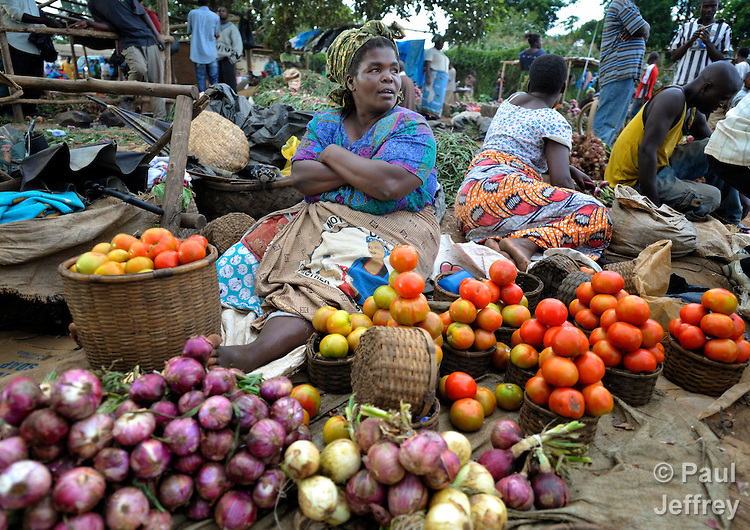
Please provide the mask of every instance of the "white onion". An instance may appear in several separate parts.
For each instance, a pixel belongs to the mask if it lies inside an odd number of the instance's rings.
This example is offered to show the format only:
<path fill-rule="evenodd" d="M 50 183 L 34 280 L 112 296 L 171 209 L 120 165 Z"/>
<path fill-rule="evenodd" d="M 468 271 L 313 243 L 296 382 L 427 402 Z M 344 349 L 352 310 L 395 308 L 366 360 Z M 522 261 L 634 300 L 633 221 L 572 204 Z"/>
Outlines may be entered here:
<path fill-rule="evenodd" d="M 318 475 L 304 479 L 297 484 L 298 488 L 298 502 L 303 514 L 310 519 L 317 521 L 324 521 L 333 515 L 338 506 L 339 500 L 339 495 L 335 483 L 329 478 Z"/>
<path fill-rule="evenodd" d="M 312 476 L 316 473 L 320 464 L 320 453 L 317 448 L 311 441 L 299 440 L 290 445 L 285 451 L 284 460 L 285 471 L 296 481 Z"/>
<path fill-rule="evenodd" d="M 440 434 L 446 442 L 449 449 L 457 455 L 462 466 L 469 462 L 471 458 L 472 450 L 471 444 L 467 438 L 461 433 L 454 431 L 447 431 Z"/>
<path fill-rule="evenodd" d="M 324 448 L 320 455 L 320 465 L 321 473 L 330 478 L 337 484 L 344 484 L 361 468 L 361 457 L 358 446 L 352 441 L 348 439 L 342 438 L 333 441 Z"/>
<path fill-rule="evenodd" d="M 331 526 L 338 526 L 347 522 L 351 517 L 351 511 L 346 499 L 344 491 L 341 489 L 338 490 L 338 503 L 332 515 L 325 520 L 326 523 Z"/>
<path fill-rule="evenodd" d="M 429 505 L 430 509 L 439 504 L 444 503 L 453 503 L 462 507 L 467 514 L 470 512 L 470 504 L 469 497 L 461 491 L 453 487 L 448 487 L 434 493 Z"/>
<path fill-rule="evenodd" d="M 424 530 L 472 530 L 471 520 L 469 514 L 459 505 L 451 502 L 438 504 L 430 508 L 426 515 L 423 526 Z"/>
<path fill-rule="evenodd" d="M 462 467 L 453 483 L 454 486 L 475 491 L 481 493 L 485 493 L 491 495 L 497 495 L 495 487 L 495 482 L 489 471 L 480 464 L 472 461 Z"/>
<path fill-rule="evenodd" d="M 502 500 L 494 496 L 483 494 L 476 494 L 469 497 L 471 508 L 470 515 L 474 530 L 486 530 L 503 529 L 507 522 L 507 511 L 505 505 Z"/>

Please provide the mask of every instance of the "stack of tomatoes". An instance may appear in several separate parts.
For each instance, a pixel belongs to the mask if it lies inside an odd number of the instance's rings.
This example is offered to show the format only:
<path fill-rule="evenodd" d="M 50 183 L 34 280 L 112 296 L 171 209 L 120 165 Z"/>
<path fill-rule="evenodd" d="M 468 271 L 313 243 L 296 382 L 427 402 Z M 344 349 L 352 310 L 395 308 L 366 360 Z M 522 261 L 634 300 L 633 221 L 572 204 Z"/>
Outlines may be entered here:
<path fill-rule="evenodd" d="M 442 377 L 439 383 L 439 394 L 443 401 L 451 403 L 450 416 L 451 424 L 458 429 L 468 432 L 479 430 L 483 424 L 484 419 L 493 413 L 496 407 L 496 398 L 492 391 L 485 387 L 477 386 L 476 382 L 469 374 L 457 371 Z"/>
<path fill-rule="evenodd" d="M 589 350 L 589 341 L 584 333 L 567 321 L 568 311 L 563 302 L 549 298 L 541 301 L 536 308 L 535 317 L 523 325 L 520 332 L 524 342 L 517 345 L 511 351 L 511 362 L 521 362 L 523 368 L 533 368 L 535 357 L 539 368 L 536 374 L 526 382 L 525 391 L 533 402 L 567 418 L 578 419 L 585 413 L 596 417 L 609 413 L 613 407 L 613 399 L 609 391 L 602 385 L 601 380 L 605 373 L 605 365 L 600 358 Z M 541 353 L 536 354 L 537 347 L 542 349 Z"/>
<path fill-rule="evenodd" d="M 750 343 L 745 338 L 745 322 L 736 313 L 738 302 L 734 294 L 722 288 L 713 288 L 702 294 L 701 303 L 689 303 L 681 308 L 679 318 L 673 319 L 669 325 L 669 331 L 673 338 L 685 349 L 703 353 L 711 360 L 727 363 L 742 363 L 750 359 Z"/>
<path fill-rule="evenodd" d="M 200 235 L 191 236 L 183 241 L 177 238 L 168 229 L 155 227 L 145 230 L 140 238 L 124 233 L 117 234 L 110 242 L 97 243 L 90 252 L 83 253 L 71 268 L 72 271 L 84 274 L 111 275 L 131 274 L 175 267 L 205 258 L 208 244 L 206 238 Z"/>
<path fill-rule="evenodd" d="M 615 307 L 618 300 L 629 294 L 624 289 L 624 279 L 618 272 L 605 270 L 594 274 L 591 280 L 580 284 L 576 290 L 576 297 L 568 306 L 570 314 L 578 325 L 585 330 L 590 331 L 600 326 L 601 315 L 606 311 Z"/>

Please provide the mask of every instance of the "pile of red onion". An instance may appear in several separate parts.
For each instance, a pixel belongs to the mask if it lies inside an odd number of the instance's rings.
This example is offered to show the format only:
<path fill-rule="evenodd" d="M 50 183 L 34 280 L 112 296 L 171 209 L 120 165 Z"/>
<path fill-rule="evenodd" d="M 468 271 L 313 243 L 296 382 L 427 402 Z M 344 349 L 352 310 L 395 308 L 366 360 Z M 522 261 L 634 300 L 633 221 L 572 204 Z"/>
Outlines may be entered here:
<path fill-rule="evenodd" d="M 173 512 L 181 508 L 192 519 L 201 520 L 213 517 L 220 527 L 231 530 L 248 528 L 256 521 L 258 510 L 273 507 L 288 478 L 278 467 L 285 448 L 295 441 L 312 439 L 300 404 L 289 396 L 293 384 L 284 376 L 263 381 L 235 370 L 216 368 L 207 370 L 205 364 L 214 348 L 205 337 L 195 337 L 186 342 L 182 355 L 168 360 L 162 373 L 139 374 L 128 386 L 120 379 L 114 387 L 107 386 L 115 373 L 104 373 L 100 378 L 89 370 L 67 370 L 52 383 L 40 385 L 22 376 L 8 383 L 0 396 L 0 418 L 4 423 L 0 443 L 0 530 L 7 528 L 9 519 L 34 530 L 87 529 L 171 529 Z"/>

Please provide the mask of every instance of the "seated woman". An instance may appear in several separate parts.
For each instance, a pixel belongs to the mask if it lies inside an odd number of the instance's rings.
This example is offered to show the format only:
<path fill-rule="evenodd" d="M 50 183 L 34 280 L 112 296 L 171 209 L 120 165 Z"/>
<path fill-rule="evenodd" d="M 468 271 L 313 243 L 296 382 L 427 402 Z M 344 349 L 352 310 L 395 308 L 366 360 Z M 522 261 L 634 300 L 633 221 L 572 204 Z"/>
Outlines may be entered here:
<path fill-rule="evenodd" d="M 567 67 L 563 57 L 551 54 L 537 57 L 530 67 L 529 93 L 515 93 L 500 105 L 489 129 L 483 146 L 475 156 L 461 185 L 455 201 L 455 213 L 457 224 L 469 240 L 484 244 L 514 260 L 519 270 L 526 271 L 534 253 L 549 248 L 573 248 L 596 260 L 611 241 L 612 224 L 606 208 L 597 199 L 574 190 L 575 182 L 581 189 L 593 183 L 585 174 L 568 164 L 571 145 L 571 127 L 562 115 L 554 109 L 566 87 Z M 540 175 L 548 170 L 551 184 L 544 183 Z"/>
<path fill-rule="evenodd" d="M 328 78 L 341 85 L 328 96 L 335 109 L 321 112 L 312 119 L 292 161 L 292 185 L 305 195 L 306 201 L 282 212 L 289 220 L 265 251 L 255 275 L 256 294 L 263 299 L 263 316 L 252 324 L 262 330 L 256 340 L 246 345 L 216 347 L 211 363 L 251 371 L 280 357 L 306 342 L 314 330 L 310 322 L 318 308 L 328 304 L 353 313 L 378 286 L 387 284 L 390 271 L 388 257 L 393 248 L 402 244 L 412 245 L 419 254 L 418 272 L 426 277 L 431 270 L 439 247 L 439 226 L 432 208 L 437 187 L 435 164 L 436 144 L 430 128 L 419 114 L 399 106 L 401 81 L 397 49 L 389 29 L 379 21 L 370 21 L 360 28 L 344 31 L 329 48 L 326 69 Z"/>

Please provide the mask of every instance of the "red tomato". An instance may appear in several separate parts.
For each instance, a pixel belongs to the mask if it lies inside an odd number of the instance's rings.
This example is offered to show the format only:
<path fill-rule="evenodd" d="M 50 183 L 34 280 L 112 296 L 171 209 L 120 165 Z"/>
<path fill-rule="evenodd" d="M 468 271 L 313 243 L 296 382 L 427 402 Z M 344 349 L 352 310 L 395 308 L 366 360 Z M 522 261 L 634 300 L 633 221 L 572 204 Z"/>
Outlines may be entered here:
<path fill-rule="evenodd" d="M 734 325 L 734 333 L 730 338 L 736 341 L 744 338 L 745 327 L 745 323 L 743 319 L 735 313 L 731 313 L 730 317 L 733 321 Z"/>
<path fill-rule="evenodd" d="M 596 316 L 603 314 L 606 310 L 615 308 L 618 302 L 616 298 L 612 295 L 608 294 L 596 294 L 591 300 L 589 304 L 590 309 Z"/>
<path fill-rule="evenodd" d="M 591 300 L 597 293 L 593 288 L 591 282 L 584 282 L 577 287 L 576 292 L 576 297 L 580 302 L 588 307 Z"/>
<path fill-rule="evenodd" d="M 293 388 L 290 396 L 298 401 L 304 410 L 306 410 L 312 419 L 319 412 L 321 404 L 321 398 L 319 393 L 312 385 L 306 384 L 302 384 Z"/>
<path fill-rule="evenodd" d="M 670 321 L 668 328 L 669 333 L 676 338 L 679 336 L 679 331 L 683 323 L 681 318 L 675 318 Z"/>
<path fill-rule="evenodd" d="M 452 404 L 450 411 L 450 420 L 453 426 L 463 431 L 472 432 L 480 429 L 484 420 L 484 410 L 482 404 L 478 401 L 472 398 L 462 398 Z"/>
<path fill-rule="evenodd" d="M 600 323 L 599 318 L 591 309 L 584 309 L 578 312 L 577 312 L 574 319 L 578 325 L 585 329 L 589 331 L 599 326 Z"/>
<path fill-rule="evenodd" d="M 548 327 L 535 318 L 531 318 L 523 322 L 520 328 L 520 334 L 521 338 L 524 342 L 533 346 L 537 349 L 543 348 L 543 341 L 544 335 Z"/>
<path fill-rule="evenodd" d="M 605 340 L 607 338 L 607 334 L 605 330 L 601 327 L 596 327 L 590 334 L 589 338 L 590 346 L 601 340 Z"/>
<path fill-rule="evenodd" d="M 684 324 L 685 328 L 680 331 L 678 338 L 680 345 L 684 348 L 690 350 L 700 350 L 704 345 L 706 341 L 705 333 L 697 326 Z"/>
<path fill-rule="evenodd" d="M 592 345 L 592 351 L 601 358 L 606 366 L 612 367 L 616 367 L 621 363 L 623 355 L 621 351 L 611 344 L 609 340 L 605 339 L 597 342 Z"/>
<path fill-rule="evenodd" d="M 518 345 L 523 343 L 523 342 L 520 336 L 520 328 L 514 331 L 511 336 L 511 346 L 514 347 Z"/>
<path fill-rule="evenodd" d="M 587 385 L 595 383 L 601 380 L 605 373 L 605 365 L 602 359 L 596 354 L 588 350 L 574 359 L 575 366 L 578 370 L 578 381 L 580 384 Z"/>
<path fill-rule="evenodd" d="M 578 311 L 589 308 L 578 299 L 579 298 L 574 298 L 571 302 L 568 307 L 568 312 L 571 317 L 575 317 Z"/>
<path fill-rule="evenodd" d="M 700 329 L 708 336 L 711 336 L 720 339 L 727 339 L 735 334 L 735 324 L 731 317 L 721 313 L 709 313 L 702 318 L 699 324 Z"/>
<path fill-rule="evenodd" d="M 744 339 L 741 339 L 736 341 L 738 352 L 737 357 L 735 361 L 737 363 L 743 363 L 750 358 L 750 342 Z"/>
<path fill-rule="evenodd" d="M 476 394 L 477 386 L 475 381 L 469 374 L 462 372 L 452 372 L 448 377 L 445 383 L 448 400 L 455 401 L 462 398 L 473 398 Z"/>
<path fill-rule="evenodd" d="M 148 257 L 150 257 L 153 261 L 157 255 L 162 252 L 168 250 L 173 251 L 177 251 L 177 240 L 168 231 L 163 237 L 149 247 Z"/>
<path fill-rule="evenodd" d="M 585 411 L 585 403 L 583 395 L 577 390 L 570 388 L 560 387 L 562 388 L 556 388 L 551 392 L 549 400 L 549 408 L 555 413 L 568 418 L 577 419 L 581 417 Z"/>
<path fill-rule="evenodd" d="M 585 351 L 582 347 L 580 334 L 581 332 L 574 327 L 560 327 L 558 331 L 551 336 L 551 345 L 556 355 L 567 357 L 573 357 Z"/>
<path fill-rule="evenodd" d="M 515 282 L 517 275 L 517 269 L 514 263 L 507 259 L 499 259 L 492 263 L 489 270 L 490 279 L 497 285 L 501 287 Z"/>
<path fill-rule="evenodd" d="M 474 330 L 475 339 L 473 344 L 471 348 L 477 351 L 483 351 L 495 348 L 497 343 L 495 335 L 493 332 L 479 328 Z"/>
<path fill-rule="evenodd" d="M 549 359 L 556 356 L 553 349 L 551 347 L 547 347 L 542 350 L 539 354 L 538 365 L 540 367 Z"/>
<path fill-rule="evenodd" d="M 664 337 L 664 333 L 663 329 L 659 323 L 652 319 L 648 319 L 644 324 L 639 327 L 642 335 L 642 342 L 641 347 L 648 349 L 661 341 Z"/>
<path fill-rule="evenodd" d="M 399 296 L 391 302 L 390 311 L 391 315 L 395 321 L 404 326 L 412 326 L 417 323 L 425 320 L 430 310 L 428 302 L 424 295 L 420 294 L 413 298 L 404 298 Z"/>
<path fill-rule="evenodd" d="M 639 348 L 634 351 L 627 353 L 623 356 L 623 365 L 628 370 L 635 373 L 652 373 L 657 367 L 657 362 L 655 357 L 647 350 Z"/>
<path fill-rule="evenodd" d="M 495 303 L 499 300 L 500 294 L 500 287 L 491 280 L 483 280 L 482 283 L 484 283 L 490 291 L 491 296 L 490 297 L 490 303 Z"/>
<path fill-rule="evenodd" d="M 609 309 L 603 313 L 600 317 L 600 326 L 606 331 L 612 323 L 617 322 L 617 317 L 615 309 Z"/>
<path fill-rule="evenodd" d="M 577 367 L 573 361 L 565 357 L 554 356 L 546 360 L 541 367 L 543 379 L 550 385 L 556 387 L 572 387 L 578 381 L 579 375 Z"/>
<path fill-rule="evenodd" d="M 624 352 L 630 352 L 635 350 L 641 346 L 642 340 L 642 334 L 639 328 L 629 323 L 619 321 L 612 324 L 607 330 L 608 341 L 614 346 Z"/>
<path fill-rule="evenodd" d="M 412 298 L 416 297 L 423 292 L 426 283 L 419 273 L 412 271 L 406 271 L 397 275 L 393 285 L 394 288 L 399 295 L 405 298 Z"/>
<path fill-rule="evenodd" d="M 554 388 L 547 383 L 542 376 L 532 376 L 527 382 L 525 386 L 525 392 L 534 403 L 540 406 L 547 407 L 549 400 L 549 396 Z"/>
<path fill-rule="evenodd" d="M 485 387 L 478 387 L 474 399 L 478 401 L 482 406 L 485 418 L 493 413 L 496 407 L 496 399 L 494 393 L 489 389 Z"/>
<path fill-rule="evenodd" d="M 501 313 L 491 306 L 485 308 L 478 312 L 474 325 L 485 330 L 494 332 L 502 326 L 503 321 Z"/>
<path fill-rule="evenodd" d="M 618 320 L 631 324 L 638 327 L 644 324 L 650 318 L 650 308 L 647 302 L 640 297 L 635 295 L 628 295 L 618 301 L 615 308 Z"/>
<path fill-rule="evenodd" d="M 430 335 L 433 340 L 438 339 L 438 337 L 441 337 L 443 328 L 442 321 L 438 315 L 430 310 L 425 318 L 425 319 L 417 323 L 416 326 L 426 330 Z"/>
<path fill-rule="evenodd" d="M 656 343 L 655 345 L 647 349 L 655 358 L 658 364 L 664 362 L 664 346 L 660 343 Z"/>
<path fill-rule="evenodd" d="M 207 240 L 204 236 L 197 234 L 187 237 L 186 241 L 190 241 L 194 240 L 199 242 L 204 248 L 207 248 L 208 244 Z"/>
<path fill-rule="evenodd" d="M 206 249 L 198 240 L 187 240 L 181 244 L 177 250 L 180 264 L 185 264 L 205 258 L 206 254 Z"/>
<path fill-rule="evenodd" d="M 459 322 L 454 322 L 448 326 L 445 336 L 445 341 L 453 348 L 459 350 L 467 350 L 473 345 L 475 338 L 474 330 L 467 324 Z"/>
<path fill-rule="evenodd" d="M 455 299 L 449 307 L 449 314 L 451 319 L 455 322 L 461 322 L 467 324 L 471 324 L 477 318 L 477 310 L 475 305 L 471 302 L 462 298 Z"/>
<path fill-rule="evenodd" d="M 418 263 L 418 255 L 416 249 L 409 245 L 399 245 L 392 250 L 388 260 L 392 268 L 401 273 L 415 269 Z"/>
<path fill-rule="evenodd" d="M 619 291 L 624 288 L 624 280 L 622 276 L 615 271 L 603 270 L 594 275 L 591 280 L 591 284 L 596 293 L 605 294 L 615 294 Z"/>
<path fill-rule="evenodd" d="M 736 311 L 738 303 L 737 299 L 733 293 L 725 289 L 719 288 L 714 288 L 707 291 L 702 295 L 701 302 L 702 305 L 711 311 L 730 315 Z"/>
<path fill-rule="evenodd" d="M 438 388 L 438 395 L 441 400 L 445 402 L 449 401 L 447 395 L 446 386 L 446 382 L 449 375 L 445 375 L 440 378 Z"/>
<path fill-rule="evenodd" d="M 514 283 L 510 283 L 512 284 L 505 285 L 500 288 L 500 299 L 504 304 L 509 305 L 519 304 L 521 301 L 524 295 L 522 288 L 518 285 Z"/>
<path fill-rule="evenodd" d="M 510 359 L 510 348 L 506 344 L 498 342 L 495 350 L 492 355 L 491 359 L 491 363 L 494 369 L 501 371 L 505 370 Z"/>
<path fill-rule="evenodd" d="M 551 327 L 545 332 L 543 340 L 543 346 L 546 348 L 551 347 L 554 334 L 562 327 L 560 326 Z"/>
<path fill-rule="evenodd" d="M 388 322 L 391 317 L 391 315 L 388 309 L 377 309 L 374 314 L 372 318 L 373 325 L 378 326 L 386 326 Z"/>
<path fill-rule="evenodd" d="M 698 325 L 703 317 L 710 312 L 703 305 L 696 303 L 688 303 L 679 310 L 679 317 L 682 322 L 693 325 Z"/>
<path fill-rule="evenodd" d="M 460 297 L 473 303 L 477 309 L 482 309 L 487 306 L 487 304 L 491 302 L 491 293 L 488 287 L 481 281 L 474 279 L 470 279 L 470 281 L 461 284 L 459 291 Z"/>
<path fill-rule="evenodd" d="M 537 351 L 532 345 L 521 343 L 512 348 L 510 354 L 510 359 L 512 363 L 521 368 L 526 369 L 533 369 L 537 367 L 539 355 Z"/>
<path fill-rule="evenodd" d="M 614 294 L 615 297 L 618 301 L 626 296 L 630 295 L 629 294 L 628 292 L 623 289 Z"/>
<path fill-rule="evenodd" d="M 721 362 L 730 363 L 736 362 L 738 355 L 738 348 L 736 343 L 729 338 L 721 339 L 714 339 L 708 340 L 703 347 L 704 354 L 710 359 Z"/>
<path fill-rule="evenodd" d="M 613 410 L 614 402 L 612 395 L 609 390 L 602 386 L 595 384 L 586 386 L 582 390 L 582 394 L 584 398 L 586 415 L 587 414 L 596 418 L 609 413 Z"/>
<path fill-rule="evenodd" d="M 449 325 L 454 322 L 450 316 L 449 312 L 445 311 L 439 315 L 443 325 L 443 332 L 441 333 L 445 334 Z"/>
<path fill-rule="evenodd" d="M 150 246 L 148 243 L 138 240 L 133 242 L 129 248 L 128 253 L 131 258 L 142 256 L 143 257 L 148 257 L 149 253 Z"/>
<path fill-rule="evenodd" d="M 164 250 L 156 255 L 153 260 L 155 268 L 158 269 L 170 268 L 175 267 L 179 265 L 179 259 L 178 252 L 174 250 Z"/>
<path fill-rule="evenodd" d="M 535 318 L 537 319 L 543 324 L 547 326 L 560 326 L 568 317 L 568 309 L 562 301 L 554 298 L 547 298 L 540 301 L 535 308 Z"/>

